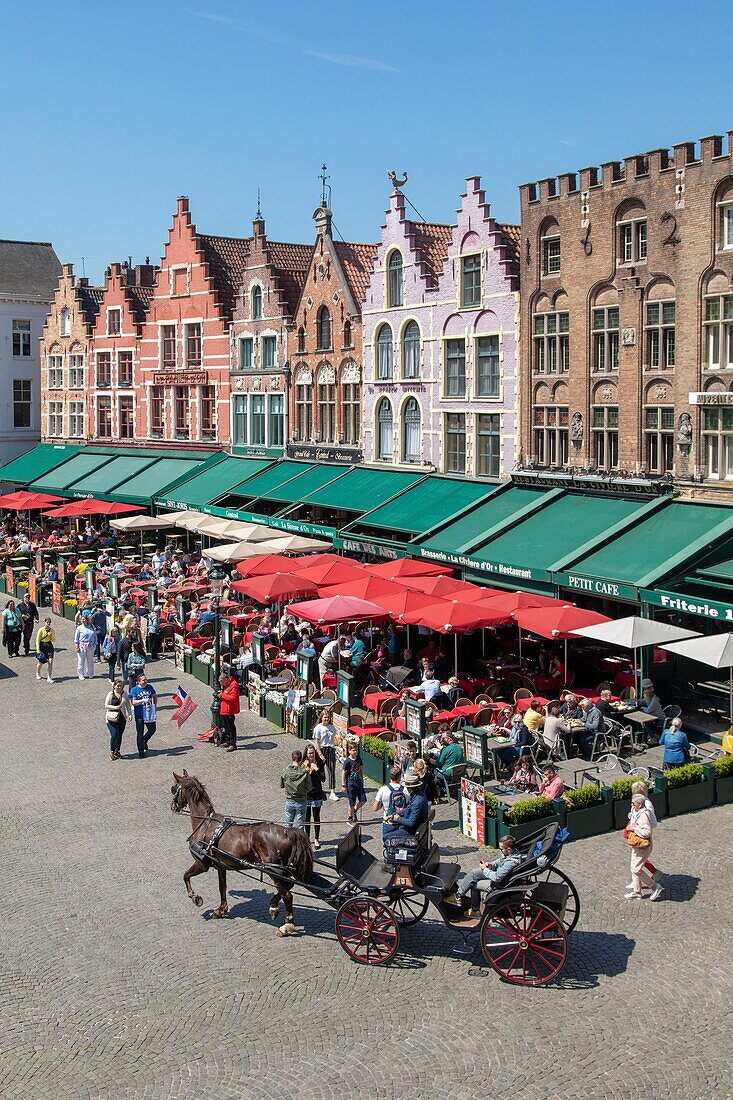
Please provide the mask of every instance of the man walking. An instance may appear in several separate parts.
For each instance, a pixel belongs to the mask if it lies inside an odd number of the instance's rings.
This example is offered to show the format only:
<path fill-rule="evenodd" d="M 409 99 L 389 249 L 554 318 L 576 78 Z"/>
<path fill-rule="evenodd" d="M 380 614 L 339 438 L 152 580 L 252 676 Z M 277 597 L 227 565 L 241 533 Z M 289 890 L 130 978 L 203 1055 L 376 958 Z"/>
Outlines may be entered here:
<path fill-rule="evenodd" d="M 17 609 L 21 619 L 22 637 L 25 657 L 29 655 L 34 625 L 40 621 L 37 607 L 35 603 L 31 600 L 28 592 L 26 592 Z"/>
<path fill-rule="evenodd" d="M 90 624 L 89 616 L 85 615 L 76 629 L 74 641 L 77 654 L 77 673 L 78 679 L 93 678 L 94 674 L 94 655 L 97 642 L 97 636 Z"/>
<path fill-rule="evenodd" d="M 107 616 L 106 611 L 102 605 L 98 603 L 95 606 L 90 618 L 90 624 L 94 630 L 96 635 L 97 641 L 95 656 L 97 660 L 101 660 L 101 648 L 107 632 Z"/>
<path fill-rule="evenodd" d="M 150 740 L 156 731 L 157 709 L 157 695 L 155 689 L 149 684 L 145 674 L 141 673 L 138 677 L 136 686 L 130 691 L 130 697 L 134 710 L 134 717 L 137 735 L 137 746 L 139 758 L 144 758 Z"/>
<path fill-rule="evenodd" d="M 294 750 L 291 755 L 291 763 L 283 772 L 279 783 L 285 794 L 285 805 L 284 826 L 304 830 L 307 802 L 312 786 L 310 771 L 302 767 L 303 755 L 300 750 Z"/>
<path fill-rule="evenodd" d="M 236 678 L 228 673 L 224 672 L 221 677 L 221 685 L 219 713 L 222 735 L 219 747 L 225 747 L 227 752 L 234 752 L 237 747 L 237 738 L 235 717 L 240 711 L 240 699 L 239 684 Z"/>

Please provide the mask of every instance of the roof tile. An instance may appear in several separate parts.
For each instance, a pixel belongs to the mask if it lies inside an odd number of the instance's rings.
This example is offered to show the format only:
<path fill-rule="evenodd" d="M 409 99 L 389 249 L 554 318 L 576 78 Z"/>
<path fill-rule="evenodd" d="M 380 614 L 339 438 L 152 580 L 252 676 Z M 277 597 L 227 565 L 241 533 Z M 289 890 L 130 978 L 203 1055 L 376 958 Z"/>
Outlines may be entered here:
<path fill-rule="evenodd" d="M 199 239 L 214 285 L 227 318 L 231 318 L 235 303 L 237 292 L 241 284 L 243 272 L 247 262 L 253 238 L 235 238 L 198 234 Z"/>
<path fill-rule="evenodd" d="M 365 301 L 367 288 L 373 272 L 373 267 L 378 248 L 376 244 L 355 243 L 334 241 L 337 256 L 347 279 L 352 293 L 359 307 Z"/>

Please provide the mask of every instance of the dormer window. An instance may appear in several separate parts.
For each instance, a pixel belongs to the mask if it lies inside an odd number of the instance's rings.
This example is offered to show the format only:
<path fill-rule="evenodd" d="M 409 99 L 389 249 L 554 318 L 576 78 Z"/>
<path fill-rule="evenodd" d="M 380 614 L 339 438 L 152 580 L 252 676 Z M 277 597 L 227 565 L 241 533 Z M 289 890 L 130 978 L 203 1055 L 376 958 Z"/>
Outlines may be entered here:
<path fill-rule="evenodd" d="M 252 287 L 251 294 L 251 320 L 260 320 L 262 317 L 262 291 L 260 286 L 256 285 Z"/>
<path fill-rule="evenodd" d="M 61 336 L 69 336 L 71 333 L 71 312 L 67 307 L 61 310 L 59 323 L 60 333 Z"/>
<path fill-rule="evenodd" d="M 107 310 L 107 336 L 116 336 L 121 334 L 121 310 L 118 308 L 112 308 Z"/>
<path fill-rule="evenodd" d="M 403 263 L 401 254 L 397 251 L 393 251 L 390 255 L 388 263 L 388 307 L 400 307 L 403 303 Z"/>

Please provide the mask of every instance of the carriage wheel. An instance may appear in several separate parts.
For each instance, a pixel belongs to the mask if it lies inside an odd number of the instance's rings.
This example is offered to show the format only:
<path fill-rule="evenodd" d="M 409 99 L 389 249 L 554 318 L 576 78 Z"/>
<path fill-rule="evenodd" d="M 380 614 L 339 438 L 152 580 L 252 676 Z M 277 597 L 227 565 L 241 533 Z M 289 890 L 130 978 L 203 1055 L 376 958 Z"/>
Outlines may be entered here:
<path fill-rule="evenodd" d="M 415 924 L 421 920 L 427 911 L 429 903 L 426 897 L 421 892 L 406 890 L 400 890 L 389 893 L 389 904 L 397 919 L 400 926 L 405 927 Z"/>
<path fill-rule="evenodd" d="M 377 965 L 389 962 L 396 953 L 399 942 L 399 925 L 397 917 L 391 909 L 379 901 L 359 895 L 344 902 L 337 913 L 336 922 L 336 931 L 341 946 L 354 961 L 368 965 Z"/>
<path fill-rule="evenodd" d="M 544 985 L 561 973 L 567 958 L 567 934 L 557 915 L 547 907 L 529 899 L 504 901 L 488 911 L 482 923 L 480 933 L 482 950 L 487 961 L 500 976 L 512 984 L 534 986 Z"/>
<path fill-rule="evenodd" d="M 536 882 L 550 881 L 554 879 L 559 880 L 568 886 L 569 892 L 566 904 L 563 924 L 568 934 L 572 932 L 576 926 L 581 912 L 581 906 L 578 892 L 573 882 L 564 872 L 554 866 L 551 866 L 537 873 Z"/>

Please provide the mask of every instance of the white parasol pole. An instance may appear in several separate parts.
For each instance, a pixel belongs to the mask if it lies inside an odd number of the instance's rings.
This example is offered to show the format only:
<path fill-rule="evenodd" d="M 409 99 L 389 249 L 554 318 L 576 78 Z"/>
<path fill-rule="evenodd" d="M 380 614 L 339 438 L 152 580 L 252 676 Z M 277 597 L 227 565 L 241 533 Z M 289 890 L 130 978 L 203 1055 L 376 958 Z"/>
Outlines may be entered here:
<path fill-rule="evenodd" d="M 454 676 L 458 676 L 458 642 L 457 633 L 454 633 Z"/>
<path fill-rule="evenodd" d="M 568 677 L 567 651 L 567 635 L 564 641 L 564 664 L 566 672 L 566 680 Z"/>

